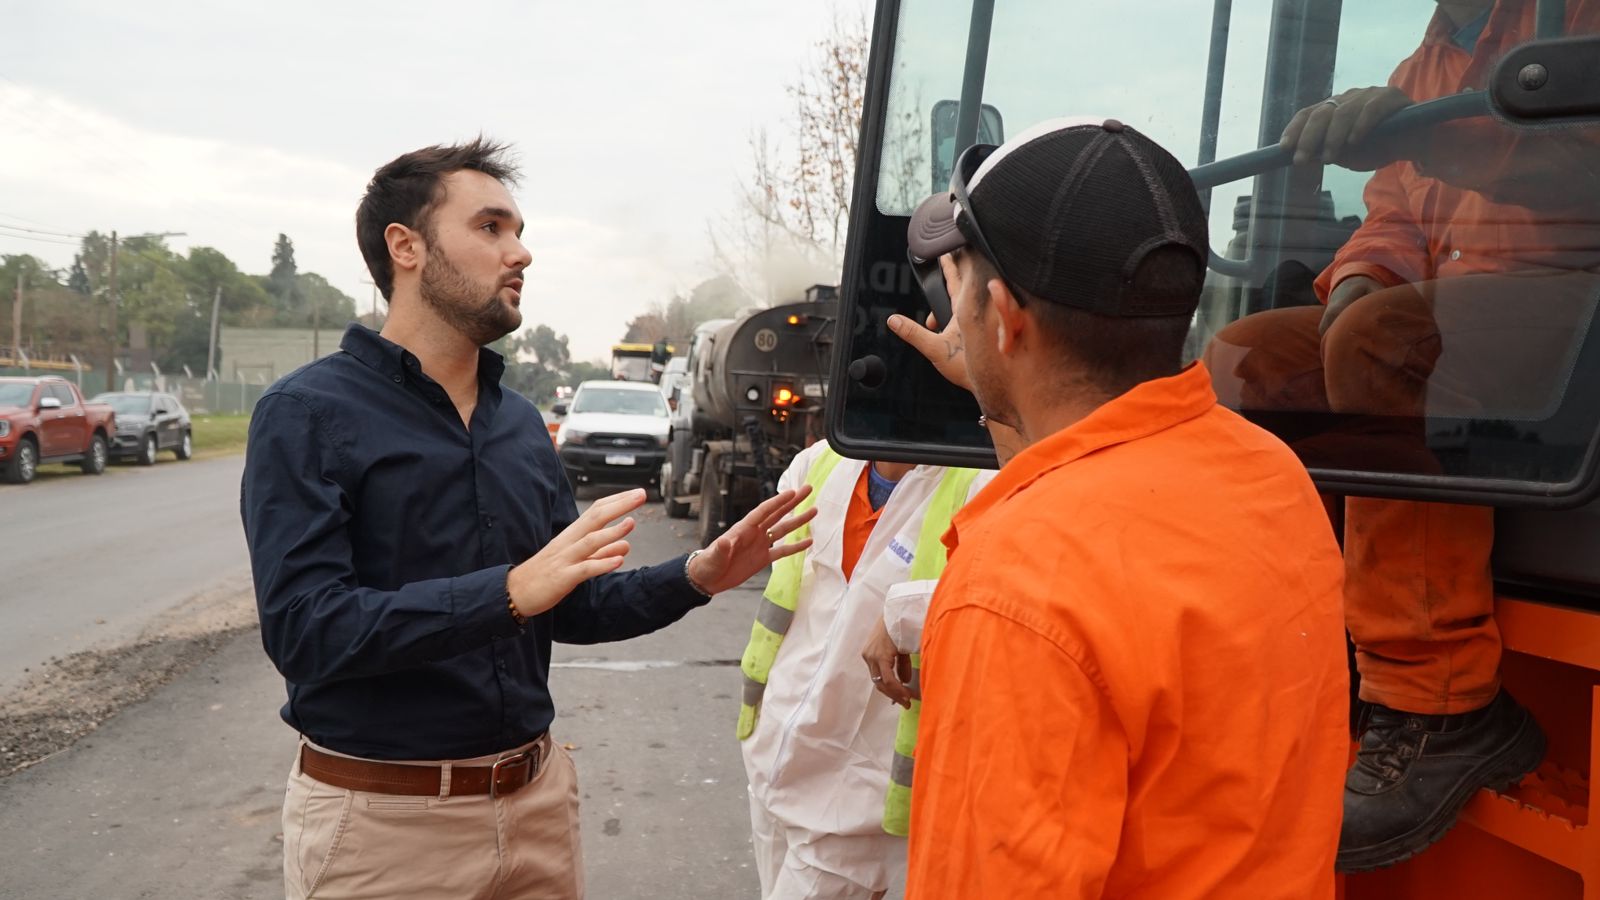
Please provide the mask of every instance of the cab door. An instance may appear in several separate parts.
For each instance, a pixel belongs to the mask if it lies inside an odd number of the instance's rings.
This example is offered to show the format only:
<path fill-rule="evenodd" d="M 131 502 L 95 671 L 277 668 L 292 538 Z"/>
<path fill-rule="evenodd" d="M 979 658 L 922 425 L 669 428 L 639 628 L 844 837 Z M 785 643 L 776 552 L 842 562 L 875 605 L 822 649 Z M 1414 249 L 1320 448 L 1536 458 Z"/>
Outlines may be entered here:
<path fill-rule="evenodd" d="M 1298 454 L 1324 492 L 1495 506 L 1496 622 L 1505 640 L 1501 676 L 1551 736 L 1541 770 L 1502 796 L 1481 791 L 1443 842 L 1398 866 L 1345 879 L 1341 895 L 1356 900 L 1600 899 L 1600 536 L 1600 139 L 1599 4 L 1588 0 L 1497 0 L 1480 21 L 1440 23 L 1442 4 L 1347 0 L 1242 0 L 1141 6 L 1068 0 L 880 0 L 875 21 L 861 147 L 841 294 L 843 306 L 828 422 L 829 442 L 850 456 L 948 464 L 995 464 L 972 402 L 888 332 L 884 320 L 898 312 L 919 321 L 930 312 L 906 262 L 906 225 L 916 202 L 941 188 L 928 147 L 936 146 L 934 104 L 957 98 L 955 153 L 980 138 L 980 103 L 997 109 L 1009 134 L 1066 114 L 1116 117 L 1155 138 L 1187 164 L 1210 214 L 1211 267 L 1189 341 L 1189 358 L 1206 362 L 1222 402 L 1277 435 Z M 1333 376 L 1318 331 L 1330 276 L 1353 262 L 1383 267 L 1388 290 L 1415 291 L 1423 315 L 1373 324 L 1416 337 L 1399 355 L 1353 354 Z M 1390 84 L 1414 85 L 1416 102 L 1375 130 L 1366 160 L 1297 166 L 1276 142 L 1296 112 L 1347 90 Z M 1312 356 L 1294 391 L 1266 391 L 1250 361 L 1285 346 L 1243 334 L 1275 319 L 1310 319 Z M 1438 76 L 1428 85 L 1405 78 L 1404 67 L 1426 60 Z"/>
<path fill-rule="evenodd" d="M 84 452 L 87 448 L 90 436 L 89 425 L 84 405 L 80 402 L 76 393 L 68 384 L 56 383 L 49 386 L 52 393 L 61 403 L 61 408 L 55 421 L 58 426 L 57 439 L 57 454 L 74 454 Z"/>
<path fill-rule="evenodd" d="M 829 441 L 849 455 L 948 464 L 995 465 L 974 402 L 886 330 L 891 313 L 922 320 L 930 310 L 906 262 L 906 224 L 914 205 L 937 189 L 938 105 L 956 99 L 954 153 L 977 140 L 991 117 L 1013 134 L 1057 115 L 1102 115 L 1130 122 L 1187 162 L 1210 212 L 1211 270 L 1190 339 L 1191 359 L 1211 353 L 1221 401 L 1282 437 L 1304 460 L 1321 487 L 1338 492 L 1509 506 L 1573 506 L 1589 501 L 1600 485 L 1600 341 L 1590 329 L 1600 292 L 1587 286 L 1600 261 L 1600 142 L 1594 137 L 1600 82 L 1584 74 L 1595 56 L 1593 4 L 1502 0 L 1476 37 L 1508 47 L 1498 64 L 1459 65 L 1456 80 L 1383 123 L 1360 167 L 1297 165 L 1275 143 L 1295 112 L 1349 88 L 1383 85 L 1427 45 L 1427 53 L 1455 64 L 1470 54 L 1434 24 L 1435 4 L 1245 0 L 1224 4 L 1172 4 L 1159 16 L 1130 18 L 1121 5 L 1052 0 L 881 0 L 875 21 L 862 138 L 842 289 L 843 308 L 828 422 Z M 1470 221 L 1438 222 L 1398 232 L 1393 244 L 1418 243 L 1426 250 L 1396 278 L 1444 296 L 1466 293 L 1472 282 L 1443 276 L 1540 269 L 1567 299 L 1523 305 L 1530 315 L 1447 322 L 1440 360 L 1415 375 L 1416 408 L 1387 408 L 1378 402 L 1260 403 L 1238 384 L 1237 363 L 1215 340 L 1246 317 L 1321 304 L 1317 283 L 1368 216 L 1367 194 L 1392 182 L 1372 171 L 1437 171 L 1464 190 L 1501 198 Z M 1441 215 L 1412 180 L 1417 196 L 1400 197 L 1422 217 Z M 1534 386 L 1520 397 L 1498 387 L 1512 381 Z M 1574 35 L 1550 44 L 1534 41 L 1566 30 Z M 1443 246 L 1437 236 L 1460 237 L 1462 247 Z"/>
<path fill-rule="evenodd" d="M 41 458 L 49 458 L 76 452 L 74 441 L 76 430 L 70 417 L 72 410 L 56 391 L 54 383 L 44 382 L 38 388 L 35 401 L 35 406 L 39 420 L 40 452 Z M 47 406 L 45 400 L 51 401 L 51 405 Z"/>
<path fill-rule="evenodd" d="M 181 442 L 181 420 L 176 402 L 172 398 L 165 395 L 156 395 L 153 401 L 153 414 L 158 436 L 158 449 L 165 450 L 175 448 Z"/>

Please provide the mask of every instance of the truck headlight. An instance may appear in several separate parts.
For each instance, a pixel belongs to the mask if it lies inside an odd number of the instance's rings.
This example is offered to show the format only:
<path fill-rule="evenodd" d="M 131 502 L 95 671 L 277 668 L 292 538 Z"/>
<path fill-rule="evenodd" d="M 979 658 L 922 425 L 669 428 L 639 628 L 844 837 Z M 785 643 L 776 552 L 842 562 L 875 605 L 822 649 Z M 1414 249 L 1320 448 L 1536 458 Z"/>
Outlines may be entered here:
<path fill-rule="evenodd" d="M 9 436 L 11 429 L 11 424 L 9 420 L 0 420 L 0 439 Z"/>
<path fill-rule="evenodd" d="M 662 448 L 667 448 L 669 445 L 669 436 L 666 434 L 657 435 L 658 446 Z"/>
<path fill-rule="evenodd" d="M 588 433 L 573 429 L 563 428 L 557 431 L 556 442 L 558 446 L 564 446 L 568 444 L 582 445 L 588 437 Z"/>

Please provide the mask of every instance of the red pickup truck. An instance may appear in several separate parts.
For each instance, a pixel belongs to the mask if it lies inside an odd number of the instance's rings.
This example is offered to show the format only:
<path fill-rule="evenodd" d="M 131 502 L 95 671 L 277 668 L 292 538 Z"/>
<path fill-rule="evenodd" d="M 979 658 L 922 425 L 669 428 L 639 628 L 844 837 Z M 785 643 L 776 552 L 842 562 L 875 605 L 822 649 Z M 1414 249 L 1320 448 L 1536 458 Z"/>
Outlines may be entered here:
<path fill-rule="evenodd" d="M 48 376 L 34 378 L 0 377 L 0 480 L 12 483 L 26 483 L 32 480 L 39 465 L 45 463 L 78 463 L 85 474 L 98 475 L 106 469 L 110 437 L 115 434 L 114 410 L 107 404 L 86 402 L 75 384 L 60 377 Z"/>

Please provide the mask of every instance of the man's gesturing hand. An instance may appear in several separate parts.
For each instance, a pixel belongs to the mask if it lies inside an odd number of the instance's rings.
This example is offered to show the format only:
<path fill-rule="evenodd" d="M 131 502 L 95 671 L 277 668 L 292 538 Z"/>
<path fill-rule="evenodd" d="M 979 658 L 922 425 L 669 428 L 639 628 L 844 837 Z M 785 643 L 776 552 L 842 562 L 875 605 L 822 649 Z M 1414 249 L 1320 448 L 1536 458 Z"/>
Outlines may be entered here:
<path fill-rule="evenodd" d="M 585 580 L 620 569 L 631 547 L 625 539 L 635 526 L 633 518 L 624 518 L 614 524 L 607 524 L 639 508 L 646 500 L 645 490 L 632 490 L 596 500 L 578 519 L 557 535 L 538 553 L 510 571 L 506 585 L 518 613 L 528 618 L 551 609 Z"/>
<path fill-rule="evenodd" d="M 759 505 L 692 560 L 688 574 L 692 581 L 707 594 L 714 594 L 739 586 L 773 562 L 808 549 L 812 543 L 811 537 L 792 543 L 782 543 L 783 539 L 813 518 L 816 512 L 814 507 L 797 516 L 788 515 L 812 490 L 808 484 L 797 490 L 785 490 Z"/>

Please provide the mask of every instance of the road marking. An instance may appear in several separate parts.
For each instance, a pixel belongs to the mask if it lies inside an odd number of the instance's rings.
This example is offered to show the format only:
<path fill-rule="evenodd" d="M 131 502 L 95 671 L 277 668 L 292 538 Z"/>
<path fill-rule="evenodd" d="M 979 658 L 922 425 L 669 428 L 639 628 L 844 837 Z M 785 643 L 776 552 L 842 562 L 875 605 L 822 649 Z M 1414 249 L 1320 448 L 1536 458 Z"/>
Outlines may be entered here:
<path fill-rule="evenodd" d="M 581 658 L 572 660 L 551 663 L 551 668 L 563 668 L 631 672 L 680 667 L 731 667 L 740 665 L 740 660 L 608 660 L 597 658 Z"/>

